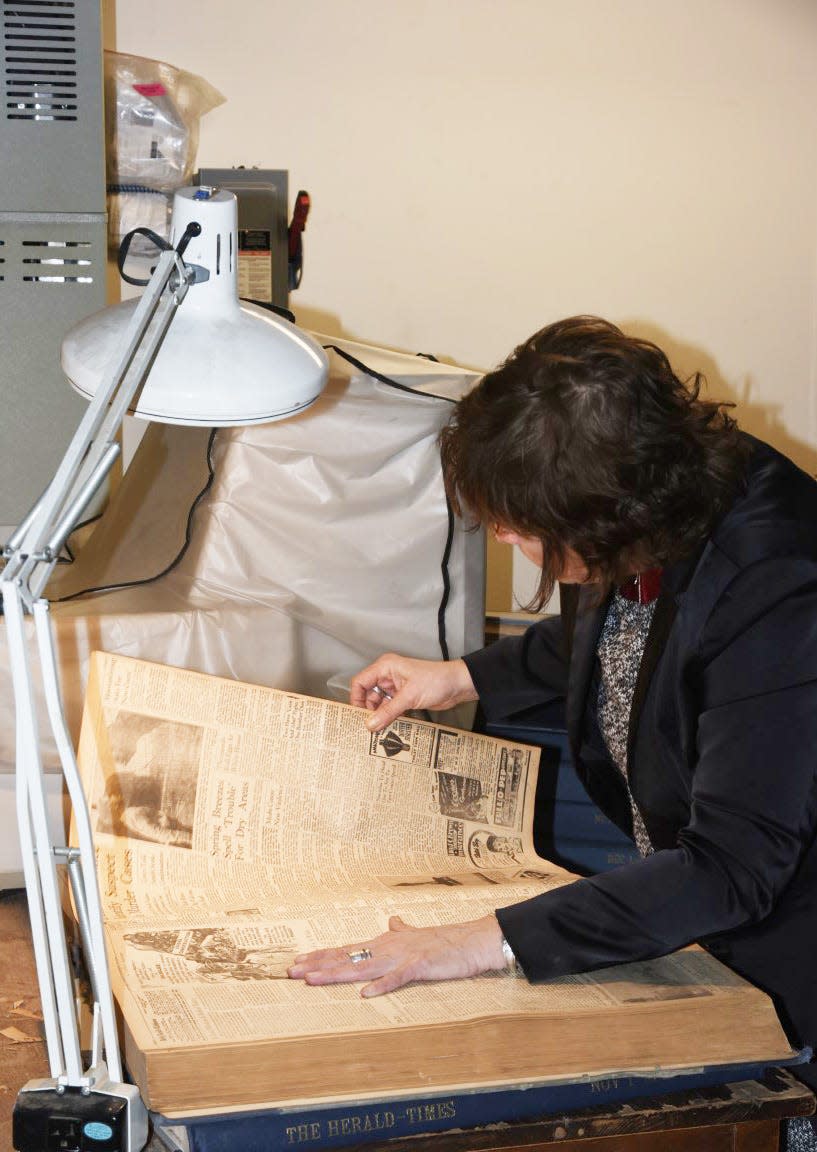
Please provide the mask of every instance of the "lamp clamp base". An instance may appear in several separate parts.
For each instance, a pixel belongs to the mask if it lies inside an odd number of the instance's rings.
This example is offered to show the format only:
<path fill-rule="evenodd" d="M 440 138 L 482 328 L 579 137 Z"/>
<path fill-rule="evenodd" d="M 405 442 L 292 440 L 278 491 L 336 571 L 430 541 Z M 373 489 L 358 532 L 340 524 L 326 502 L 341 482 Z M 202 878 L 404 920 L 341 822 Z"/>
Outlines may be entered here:
<path fill-rule="evenodd" d="M 54 1079 L 33 1080 L 26 1083 L 19 1094 L 13 1111 L 12 1134 L 13 1148 L 18 1152 L 136 1152 L 146 1144 L 148 1136 L 147 1112 L 135 1085 L 112 1082 L 97 1076 L 92 1087 L 64 1086 Z"/>

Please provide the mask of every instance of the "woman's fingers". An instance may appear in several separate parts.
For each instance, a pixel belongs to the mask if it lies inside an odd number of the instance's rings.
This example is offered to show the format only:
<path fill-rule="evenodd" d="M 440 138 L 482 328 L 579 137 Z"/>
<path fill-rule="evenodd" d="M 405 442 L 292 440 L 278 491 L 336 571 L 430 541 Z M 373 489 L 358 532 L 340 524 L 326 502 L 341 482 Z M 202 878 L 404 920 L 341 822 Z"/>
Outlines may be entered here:
<path fill-rule="evenodd" d="M 376 708 L 382 697 L 376 690 L 378 687 L 393 695 L 394 684 L 386 670 L 389 656 L 381 656 L 377 661 L 363 669 L 353 677 L 350 683 L 350 703 L 354 706 L 359 707 Z"/>
<path fill-rule="evenodd" d="M 290 976 L 296 978 L 317 977 L 313 979 L 307 979 L 307 983 L 322 983 L 337 982 L 342 979 L 353 980 L 359 979 L 358 973 L 365 971 L 372 972 L 372 963 L 374 959 L 374 941 L 367 944 L 353 945 L 342 948 L 323 949 L 295 956 L 292 964 L 288 970 Z M 381 965 L 384 958 L 381 951 Z"/>
<path fill-rule="evenodd" d="M 416 928 L 408 925 L 399 917 L 390 917 L 388 932 L 372 940 L 340 948 L 324 949 L 296 956 L 288 971 L 289 977 L 303 979 L 307 984 L 316 985 L 363 981 L 362 995 L 367 998 L 392 991 L 415 980 L 442 980 L 475 975 L 481 972 L 504 967 L 499 924 L 492 914 L 476 920 L 447 926 Z"/>
<path fill-rule="evenodd" d="M 437 710 L 449 708 L 463 701 L 476 699 L 477 695 L 464 660 L 434 661 L 402 657 L 389 652 L 352 678 L 350 689 L 350 702 L 355 706 L 364 707 L 374 714 L 367 719 L 367 727 L 374 732 L 381 731 L 401 715 L 412 710 Z"/>
<path fill-rule="evenodd" d="M 366 981 L 360 994 L 367 997 L 393 990 L 408 982 L 411 977 L 401 975 L 395 958 L 383 947 L 377 947 L 379 941 L 386 940 L 386 935 L 367 944 L 350 946 L 338 949 L 325 949 L 297 956 L 288 970 L 289 978 L 303 979 L 306 984 L 316 986 Z"/>
<path fill-rule="evenodd" d="M 408 702 L 405 693 L 398 692 L 393 696 L 380 698 L 380 702 L 365 720 L 365 724 L 368 730 L 373 733 L 381 732 L 397 719 L 416 706 Z"/>

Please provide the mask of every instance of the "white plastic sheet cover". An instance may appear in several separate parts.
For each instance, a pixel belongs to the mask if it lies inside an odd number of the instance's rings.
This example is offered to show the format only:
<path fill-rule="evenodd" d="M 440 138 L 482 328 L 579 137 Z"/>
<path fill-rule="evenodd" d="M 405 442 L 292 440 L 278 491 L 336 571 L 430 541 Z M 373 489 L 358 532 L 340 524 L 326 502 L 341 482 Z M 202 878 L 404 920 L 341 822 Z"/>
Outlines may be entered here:
<path fill-rule="evenodd" d="M 59 566 L 50 590 L 67 718 L 76 738 L 90 651 L 100 649 L 299 692 L 344 699 L 349 677 L 385 649 L 439 659 L 443 640 L 451 658 L 482 645 L 484 620 L 484 541 L 458 521 L 451 523 L 443 490 L 436 439 L 455 399 L 475 384 L 478 374 L 422 358 L 318 337 L 402 386 L 393 388 L 358 369 L 334 351 L 328 389 L 311 409 L 289 420 L 250 428 L 218 430 L 210 449 L 214 478 L 192 515 L 189 547 L 180 561 L 159 579 L 150 579 L 173 563 L 183 542 L 191 506 L 208 481 L 208 429 L 150 425 L 113 500 L 73 565 Z M 14 764 L 13 698 L 4 640 L 0 661 L 0 770 Z M 125 583 L 131 586 L 56 602 L 81 590 Z M 56 764 L 56 751 L 43 736 L 45 763 Z M 441 613 L 445 588 L 443 562 L 447 552 L 448 599 Z M 471 716 L 461 713 L 448 718 L 467 727 Z"/>

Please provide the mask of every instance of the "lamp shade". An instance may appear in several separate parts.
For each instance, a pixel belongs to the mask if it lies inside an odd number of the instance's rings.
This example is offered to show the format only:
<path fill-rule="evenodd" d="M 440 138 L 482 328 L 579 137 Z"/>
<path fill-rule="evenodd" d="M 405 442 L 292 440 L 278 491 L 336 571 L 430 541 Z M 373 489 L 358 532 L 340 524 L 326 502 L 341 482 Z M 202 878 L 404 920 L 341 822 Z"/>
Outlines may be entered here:
<path fill-rule="evenodd" d="M 131 414 L 166 423 L 220 426 L 260 423 L 288 417 L 312 404 L 324 387 L 328 373 L 327 355 L 316 341 L 288 321 L 257 306 L 239 301 L 237 287 L 237 201 L 233 193 L 222 189 L 191 187 L 178 190 L 174 197 L 170 244 L 176 246 L 190 222 L 198 222 L 202 232 L 190 241 L 184 253 L 185 263 L 206 269 L 210 278 L 190 286 L 158 351 Z M 91 399 L 127 345 L 126 333 L 139 301 L 131 300 L 93 314 L 70 331 L 62 343 L 62 367 L 75 389 Z"/>

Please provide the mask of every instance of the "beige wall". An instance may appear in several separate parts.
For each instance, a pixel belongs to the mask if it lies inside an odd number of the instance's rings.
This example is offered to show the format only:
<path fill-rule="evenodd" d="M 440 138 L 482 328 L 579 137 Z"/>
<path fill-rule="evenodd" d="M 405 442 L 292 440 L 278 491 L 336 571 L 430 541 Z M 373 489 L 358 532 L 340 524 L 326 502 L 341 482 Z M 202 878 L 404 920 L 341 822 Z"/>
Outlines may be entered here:
<path fill-rule="evenodd" d="M 812 471 L 817 470 L 817 125 L 817 4 L 812 0 L 292 0 L 107 0 L 108 39 L 121 50 L 160 58 L 203 75 L 228 98 L 201 122 L 200 164 L 251 165 L 289 168 L 292 192 L 303 186 L 312 194 L 303 287 L 291 299 L 300 321 L 309 327 L 488 368 L 544 322 L 579 311 L 596 312 L 663 343 L 681 372 L 704 369 L 713 395 L 737 400 L 743 425 L 771 440 Z M 492 608 L 507 600 L 501 555 L 493 566 Z M 531 585 L 525 562 L 513 571 L 517 597 Z"/>

